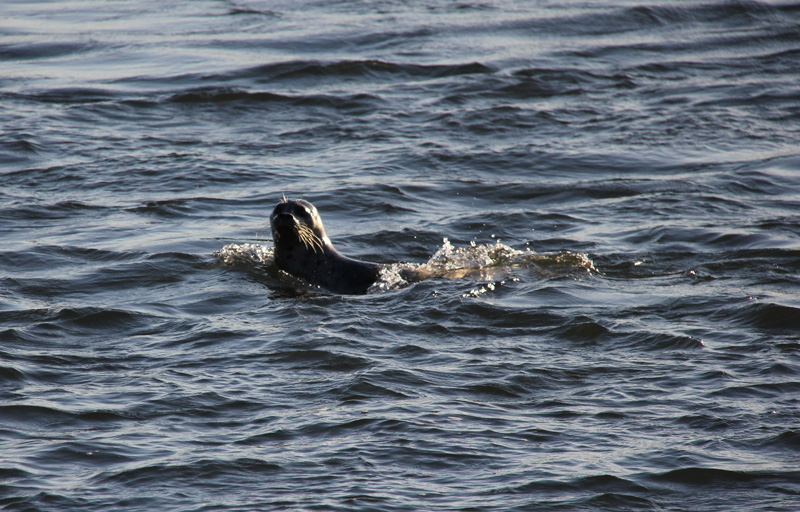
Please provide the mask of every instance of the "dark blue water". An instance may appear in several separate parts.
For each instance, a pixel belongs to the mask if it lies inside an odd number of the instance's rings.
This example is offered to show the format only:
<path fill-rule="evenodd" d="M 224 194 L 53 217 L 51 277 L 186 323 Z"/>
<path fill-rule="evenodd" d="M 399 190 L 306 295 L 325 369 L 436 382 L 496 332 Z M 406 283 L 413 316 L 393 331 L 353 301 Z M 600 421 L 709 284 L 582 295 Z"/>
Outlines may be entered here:
<path fill-rule="evenodd" d="M 2 1 L 0 14 L 0 509 L 13 511 L 512 510 L 800 511 L 800 3 L 779 1 L 525 2 L 99 1 L 88 2 Z M 361 297 L 295 290 L 271 265 L 268 216 L 283 195 L 314 202 L 336 247 L 349 256 L 390 265 L 440 264 L 448 271 L 417 283 L 397 283 Z"/>

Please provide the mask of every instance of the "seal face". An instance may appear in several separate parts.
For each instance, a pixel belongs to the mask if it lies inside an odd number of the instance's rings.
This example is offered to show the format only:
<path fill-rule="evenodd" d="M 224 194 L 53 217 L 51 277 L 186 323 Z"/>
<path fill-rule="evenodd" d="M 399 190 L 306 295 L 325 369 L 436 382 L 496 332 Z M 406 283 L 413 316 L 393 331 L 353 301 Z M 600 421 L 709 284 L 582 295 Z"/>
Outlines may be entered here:
<path fill-rule="evenodd" d="M 274 261 L 281 270 L 335 293 L 346 294 L 364 294 L 379 276 L 380 268 L 378 264 L 360 261 L 345 257 L 334 248 L 326 234 L 318 211 L 310 202 L 303 200 L 284 200 L 275 207 L 271 215 L 270 220 L 274 243 Z"/>

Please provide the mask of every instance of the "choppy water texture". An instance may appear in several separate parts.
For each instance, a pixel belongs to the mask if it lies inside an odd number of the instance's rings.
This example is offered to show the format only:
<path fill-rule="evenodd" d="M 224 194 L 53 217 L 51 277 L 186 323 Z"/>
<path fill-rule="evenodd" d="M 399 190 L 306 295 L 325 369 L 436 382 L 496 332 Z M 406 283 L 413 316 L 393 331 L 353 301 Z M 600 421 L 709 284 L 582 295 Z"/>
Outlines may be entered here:
<path fill-rule="evenodd" d="M 0 2 L 0 508 L 13 511 L 510 510 L 796 511 L 800 509 L 800 6 L 797 2 L 570 1 L 404 2 L 110 1 L 38 2 Z M 356 297 L 294 291 L 269 265 L 269 212 L 284 194 L 315 203 L 338 250 L 352 257 L 387 264 L 440 264 L 453 273 Z M 222 248 L 240 248 L 240 260 L 219 257 Z M 499 250 L 516 258 L 494 261 L 489 253 Z"/>

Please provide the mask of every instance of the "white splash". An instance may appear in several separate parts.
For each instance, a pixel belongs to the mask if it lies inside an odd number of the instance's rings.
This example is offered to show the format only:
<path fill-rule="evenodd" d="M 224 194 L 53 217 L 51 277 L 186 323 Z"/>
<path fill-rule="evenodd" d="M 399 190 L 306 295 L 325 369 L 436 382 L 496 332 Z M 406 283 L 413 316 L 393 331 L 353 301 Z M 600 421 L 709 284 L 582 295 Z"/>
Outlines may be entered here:
<path fill-rule="evenodd" d="M 273 254 L 273 248 L 257 244 L 252 244 L 246 243 L 244 244 L 228 244 L 213 253 L 219 262 L 230 265 L 239 264 L 248 264 L 267 265 L 272 262 Z"/>
<path fill-rule="evenodd" d="M 494 244 L 478 244 L 472 241 L 469 247 L 456 248 L 444 237 L 442 245 L 426 263 L 421 265 L 435 272 L 488 268 L 509 263 L 517 259 L 534 254 L 530 250 L 520 251 L 503 244 L 499 240 Z"/>
<path fill-rule="evenodd" d="M 503 275 L 503 270 L 514 267 L 520 267 L 529 269 L 540 275 L 548 276 L 574 270 L 596 271 L 593 262 L 586 253 L 573 253 L 567 251 L 555 254 L 538 254 L 529 249 L 517 250 L 498 241 L 493 244 L 479 244 L 473 241 L 466 247 L 455 247 L 444 237 L 442 246 L 423 264 L 401 263 L 386 265 L 382 268 L 379 278 L 369 289 L 367 293 L 377 293 L 405 287 L 412 283 L 431 278 L 456 278 L 469 277 L 491 281 L 476 293 L 481 294 L 494 290 L 495 286 L 492 282 L 498 275 Z"/>
<path fill-rule="evenodd" d="M 375 283 L 373 283 L 367 291 L 368 294 L 379 293 L 402 288 L 407 286 L 412 282 L 420 280 L 412 277 L 417 271 L 420 266 L 416 264 L 408 263 L 395 263 L 381 266 L 379 276 Z"/>

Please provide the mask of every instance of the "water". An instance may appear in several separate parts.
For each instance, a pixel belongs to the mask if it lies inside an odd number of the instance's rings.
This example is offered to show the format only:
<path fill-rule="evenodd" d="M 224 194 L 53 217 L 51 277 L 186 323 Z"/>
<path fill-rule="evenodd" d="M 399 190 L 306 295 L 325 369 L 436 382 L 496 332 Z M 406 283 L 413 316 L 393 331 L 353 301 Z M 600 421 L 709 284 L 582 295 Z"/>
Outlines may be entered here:
<path fill-rule="evenodd" d="M 800 506 L 800 4 L 794 2 L 503 2 L 273 2 L 217 1 L 2 2 L 0 15 L 0 509 L 21 511 L 524 510 L 796 511 Z M 284 194 L 314 202 L 336 247 L 347 256 L 388 264 L 478 265 L 412 284 L 399 283 L 360 297 L 293 291 L 269 265 L 269 212 Z M 231 245 L 252 248 L 251 255 L 229 265 L 214 254 Z M 500 247 L 524 259 L 476 260 L 484 251 Z"/>

